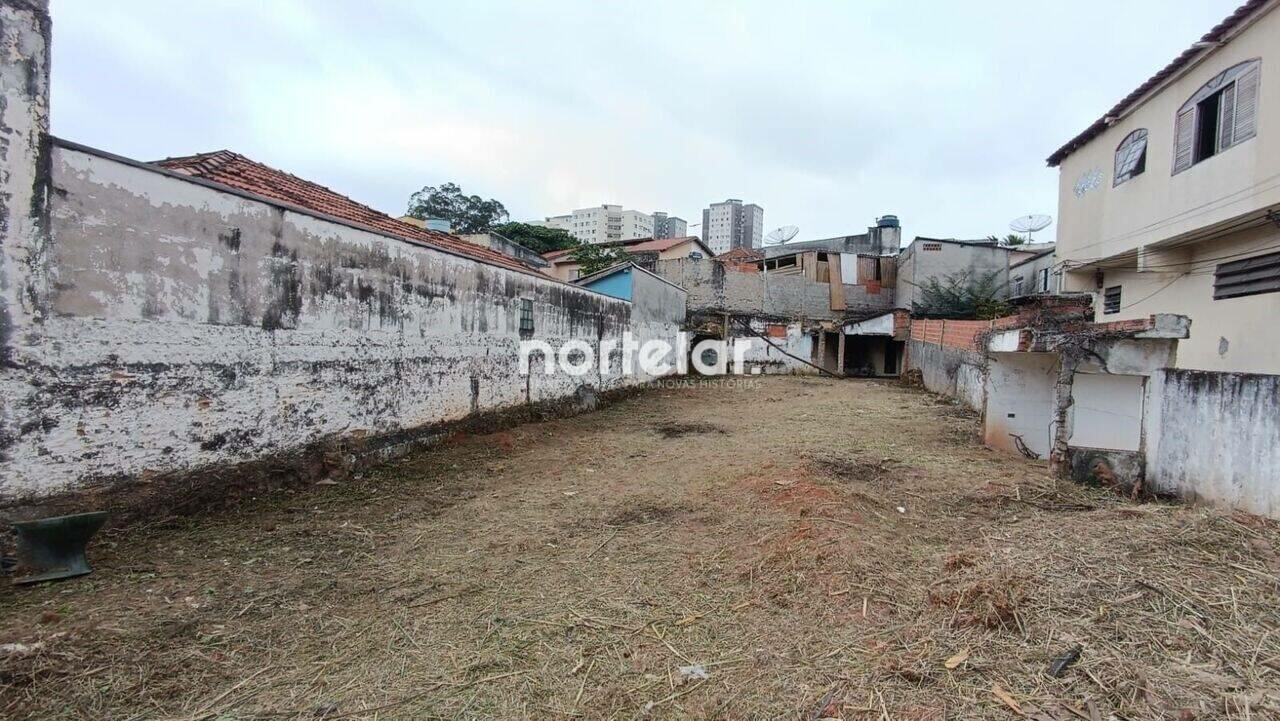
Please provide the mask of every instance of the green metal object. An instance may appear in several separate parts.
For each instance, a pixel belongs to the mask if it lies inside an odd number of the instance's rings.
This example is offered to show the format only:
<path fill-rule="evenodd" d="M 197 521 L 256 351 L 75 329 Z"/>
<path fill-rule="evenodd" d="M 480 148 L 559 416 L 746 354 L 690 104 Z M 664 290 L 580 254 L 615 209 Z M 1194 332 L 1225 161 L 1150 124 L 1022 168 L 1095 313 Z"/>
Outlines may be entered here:
<path fill-rule="evenodd" d="M 93 512 L 12 523 L 18 540 L 18 554 L 21 567 L 31 574 L 14 579 L 14 585 L 28 584 L 80 576 L 91 572 L 85 554 L 87 543 L 104 523 L 107 517 L 107 512 Z"/>

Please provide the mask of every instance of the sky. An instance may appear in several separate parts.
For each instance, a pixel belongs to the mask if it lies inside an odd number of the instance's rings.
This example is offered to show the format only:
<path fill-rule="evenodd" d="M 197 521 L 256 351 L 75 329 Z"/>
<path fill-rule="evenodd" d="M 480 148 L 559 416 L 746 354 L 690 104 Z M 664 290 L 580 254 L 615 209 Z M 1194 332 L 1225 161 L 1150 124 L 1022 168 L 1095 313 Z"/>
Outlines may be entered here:
<path fill-rule="evenodd" d="M 763 206 L 766 228 L 796 224 L 800 240 L 859 233 L 885 213 L 901 217 L 904 238 L 1004 235 L 1012 218 L 1029 213 L 1056 214 L 1057 174 L 1043 160 L 1231 12 L 1241 0 L 881 1 L 618 2 L 345 0 L 53 0 L 52 127 L 57 136 L 143 161 L 226 148 L 332 188 L 392 215 L 404 213 L 409 195 L 423 186 L 455 181 L 466 193 L 501 200 L 515 220 L 536 219 L 602 203 L 670 213 L 697 224 L 708 204 L 734 197 Z"/>

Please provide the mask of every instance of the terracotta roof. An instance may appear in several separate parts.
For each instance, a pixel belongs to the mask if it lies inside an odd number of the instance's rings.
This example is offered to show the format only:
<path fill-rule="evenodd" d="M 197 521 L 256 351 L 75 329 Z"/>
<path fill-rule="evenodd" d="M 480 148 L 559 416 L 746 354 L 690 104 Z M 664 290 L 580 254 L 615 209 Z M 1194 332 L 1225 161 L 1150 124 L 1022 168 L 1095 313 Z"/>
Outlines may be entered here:
<path fill-rule="evenodd" d="M 471 244 L 445 233 L 425 229 L 396 219 L 320 185 L 254 161 L 231 151 L 220 150 L 214 152 L 182 157 L 169 158 L 152 163 L 171 171 L 217 183 L 354 223 L 417 244 L 433 247 L 491 264 L 524 271 L 539 272 L 536 268 L 492 249 Z"/>
<path fill-rule="evenodd" d="M 714 257 L 718 261 L 734 262 L 737 261 L 755 261 L 763 259 L 766 255 L 760 250 L 738 246 Z"/>
<path fill-rule="evenodd" d="M 694 241 L 710 254 L 697 236 L 683 236 L 685 237 L 659 239 L 647 238 L 641 238 L 598 244 L 605 247 L 621 247 L 629 253 L 635 253 L 667 250 L 689 241 Z M 559 261 L 565 256 L 573 252 L 573 248 L 552 251 L 543 254 L 543 258 L 553 263 Z"/>
<path fill-rule="evenodd" d="M 1106 119 L 1117 117 L 1145 95 L 1186 66 L 1205 50 L 1194 45 L 1178 55 L 1175 59 L 1133 91 L 1077 136 L 1069 141 L 1047 158 L 1048 165 L 1052 167 L 1058 165 L 1071 153 L 1102 133 L 1108 126 Z M 1238 26 L 1270 0 L 1248 0 L 1231 14 L 1202 37 L 1198 43 L 1216 43 Z"/>

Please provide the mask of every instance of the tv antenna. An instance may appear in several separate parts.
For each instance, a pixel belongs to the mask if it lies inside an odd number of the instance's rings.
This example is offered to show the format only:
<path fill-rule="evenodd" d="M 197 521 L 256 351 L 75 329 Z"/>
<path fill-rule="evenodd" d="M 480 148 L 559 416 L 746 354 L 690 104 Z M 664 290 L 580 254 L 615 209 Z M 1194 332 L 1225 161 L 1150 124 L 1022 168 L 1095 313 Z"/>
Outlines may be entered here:
<path fill-rule="evenodd" d="M 764 245 L 769 246 L 777 246 L 785 244 L 796 237 L 799 232 L 799 227 L 792 225 L 787 225 L 774 229 L 764 236 Z"/>
<path fill-rule="evenodd" d="M 1031 214 L 1016 218 L 1010 222 L 1009 226 L 1012 231 L 1027 234 L 1027 242 L 1030 243 L 1032 239 L 1030 234 L 1045 229 L 1053 222 L 1051 216 L 1042 214 Z"/>

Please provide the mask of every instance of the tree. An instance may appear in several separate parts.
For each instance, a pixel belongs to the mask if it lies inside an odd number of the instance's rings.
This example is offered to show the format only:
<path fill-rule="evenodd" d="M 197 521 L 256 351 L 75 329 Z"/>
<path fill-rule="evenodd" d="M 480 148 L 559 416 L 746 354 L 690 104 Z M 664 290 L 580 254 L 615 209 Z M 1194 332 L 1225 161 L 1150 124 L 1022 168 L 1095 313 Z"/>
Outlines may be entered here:
<path fill-rule="evenodd" d="M 913 304 L 913 314 L 928 318 L 971 319 L 987 320 L 1007 315 L 1012 311 L 1004 298 L 1004 289 L 1000 281 L 1000 270 L 976 276 L 968 269 L 940 277 L 930 277 L 920 286 L 921 300 Z"/>
<path fill-rule="evenodd" d="M 585 276 L 630 260 L 629 256 L 622 247 L 597 244 L 585 244 L 577 247 L 570 255 L 571 259 L 580 264 L 580 275 Z"/>
<path fill-rule="evenodd" d="M 1023 244 L 1027 239 L 1015 233 L 1008 234 L 1002 239 L 993 234 L 986 237 L 988 241 L 1008 246 L 1015 246 Z"/>
<path fill-rule="evenodd" d="M 580 242 L 567 231 L 562 229 L 539 226 L 518 222 L 509 222 L 493 227 L 492 231 L 512 241 L 539 253 L 545 253 L 553 251 L 577 247 Z"/>
<path fill-rule="evenodd" d="M 506 221 L 509 215 L 502 203 L 494 199 L 485 200 L 476 195 L 466 196 L 455 183 L 446 183 L 438 187 L 426 186 L 411 195 L 406 214 L 419 219 L 440 218 L 450 221 L 453 231 L 462 234 L 479 233 L 489 230 L 493 225 Z"/>

